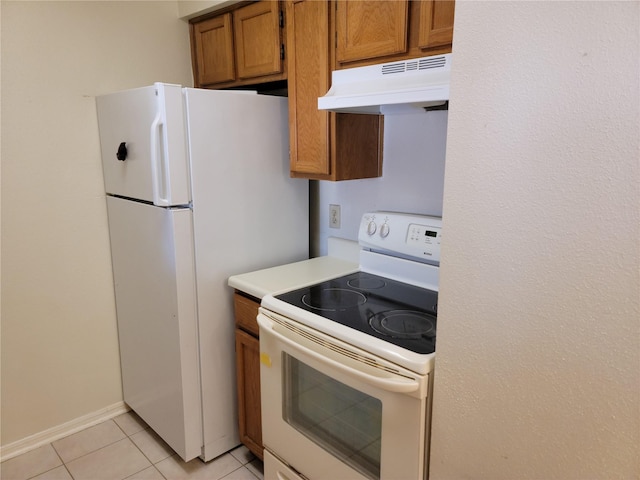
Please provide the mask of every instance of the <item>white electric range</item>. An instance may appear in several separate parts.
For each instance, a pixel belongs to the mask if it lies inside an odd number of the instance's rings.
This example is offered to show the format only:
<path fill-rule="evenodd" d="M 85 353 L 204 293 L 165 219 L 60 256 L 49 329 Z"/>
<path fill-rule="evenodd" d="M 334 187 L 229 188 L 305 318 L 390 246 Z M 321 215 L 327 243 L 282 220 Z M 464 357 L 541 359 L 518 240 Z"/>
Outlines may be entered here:
<path fill-rule="evenodd" d="M 276 295 L 268 295 L 262 300 L 258 322 L 260 327 L 261 383 L 265 478 L 350 479 L 425 479 L 428 473 L 428 449 L 435 349 L 440 249 L 442 227 L 441 218 L 389 212 L 375 212 L 364 214 L 359 228 L 360 267 L 358 272 Z"/>

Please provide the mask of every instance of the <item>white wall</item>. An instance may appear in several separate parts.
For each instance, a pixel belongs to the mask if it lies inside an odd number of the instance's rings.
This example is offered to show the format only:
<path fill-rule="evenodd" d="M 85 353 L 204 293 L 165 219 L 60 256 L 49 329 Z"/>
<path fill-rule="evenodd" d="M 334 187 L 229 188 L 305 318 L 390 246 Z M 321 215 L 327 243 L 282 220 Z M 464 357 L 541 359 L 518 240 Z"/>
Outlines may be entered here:
<path fill-rule="evenodd" d="M 442 253 L 430 479 L 640 479 L 640 139 L 640 2 L 526 2 L 462 1 L 456 3 L 453 77 L 451 86 L 443 215 L 446 240 Z"/>
<path fill-rule="evenodd" d="M 2 338 L 2 447 L 122 401 L 115 314 L 106 213 L 94 96 L 101 94 L 162 81 L 192 85 L 187 23 L 178 19 L 176 2 L 30 2 L 2 0 Z"/>
<path fill-rule="evenodd" d="M 447 121 L 447 111 L 433 111 L 385 116 L 383 164 L 383 176 L 379 178 L 336 182 L 319 182 L 313 186 L 317 191 L 317 200 L 312 227 L 312 239 L 319 243 L 312 245 L 312 251 L 319 255 L 326 255 L 327 237 L 332 236 L 356 241 L 361 217 L 366 211 L 387 210 L 441 216 L 443 194 Z M 338 204 L 341 208 L 341 228 L 329 228 L 329 204 Z"/>

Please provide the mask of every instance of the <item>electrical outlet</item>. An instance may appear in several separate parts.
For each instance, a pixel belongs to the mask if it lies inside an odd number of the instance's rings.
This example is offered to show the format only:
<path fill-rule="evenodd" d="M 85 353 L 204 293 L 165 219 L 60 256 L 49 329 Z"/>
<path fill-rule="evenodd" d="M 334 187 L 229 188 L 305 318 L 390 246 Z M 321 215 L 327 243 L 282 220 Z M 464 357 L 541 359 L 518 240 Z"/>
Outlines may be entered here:
<path fill-rule="evenodd" d="M 341 219 L 340 212 L 340 205 L 330 204 L 329 209 L 329 224 L 330 228 L 340 228 Z"/>

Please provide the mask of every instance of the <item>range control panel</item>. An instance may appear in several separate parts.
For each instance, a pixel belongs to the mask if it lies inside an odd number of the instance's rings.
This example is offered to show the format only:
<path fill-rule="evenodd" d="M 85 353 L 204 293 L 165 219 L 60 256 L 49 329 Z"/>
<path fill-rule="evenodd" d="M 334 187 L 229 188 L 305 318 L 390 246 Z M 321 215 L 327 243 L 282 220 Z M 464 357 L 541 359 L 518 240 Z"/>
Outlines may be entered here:
<path fill-rule="evenodd" d="M 439 264 L 440 260 L 440 250 L 442 234 L 442 219 L 438 217 L 384 211 L 365 213 L 362 218 L 358 236 L 360 247 L 402 257 L 407 257 L 430 263 Z"/>

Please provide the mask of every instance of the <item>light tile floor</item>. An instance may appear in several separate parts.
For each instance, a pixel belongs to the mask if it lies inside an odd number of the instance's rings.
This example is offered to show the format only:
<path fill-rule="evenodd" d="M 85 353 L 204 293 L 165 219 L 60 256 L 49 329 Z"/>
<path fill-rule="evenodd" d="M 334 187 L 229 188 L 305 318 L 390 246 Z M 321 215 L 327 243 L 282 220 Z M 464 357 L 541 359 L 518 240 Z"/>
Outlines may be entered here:
<path fill-rule="evenodd" d="M 0 479 L 5 480 L 149 480 L 186 480 L 195 479 L 218 480 L 264 480 L 262 463 L 243 445 L 207 463 L 197 459 L 186 463 L 133 412 L 129 412 L 21 455 L 0 463 Z"/>

